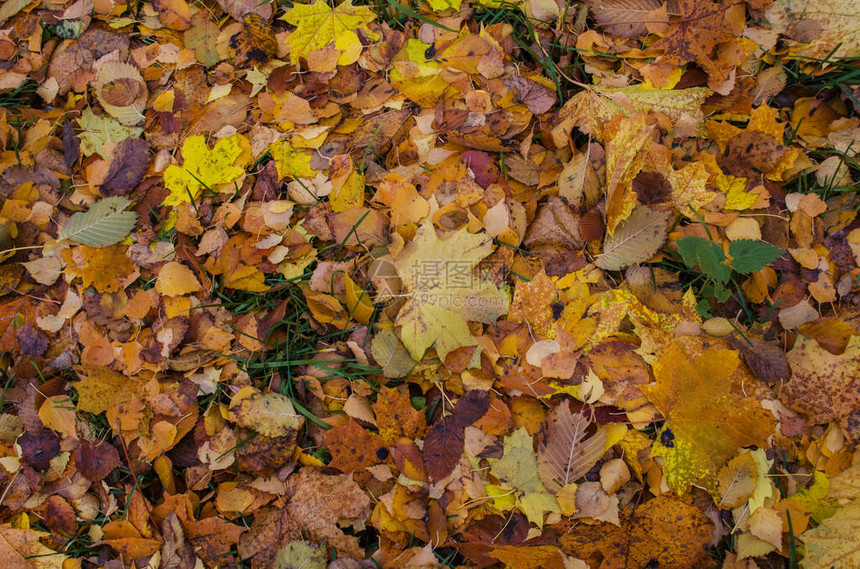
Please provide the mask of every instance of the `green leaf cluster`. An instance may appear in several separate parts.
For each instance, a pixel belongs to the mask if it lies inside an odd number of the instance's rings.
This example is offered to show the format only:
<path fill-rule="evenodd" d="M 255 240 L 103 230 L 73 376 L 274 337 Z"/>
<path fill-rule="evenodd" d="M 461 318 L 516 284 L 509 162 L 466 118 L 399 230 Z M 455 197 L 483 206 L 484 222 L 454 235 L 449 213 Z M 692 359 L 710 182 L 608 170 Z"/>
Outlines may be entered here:
<path fill-rule="evenodd" d="M 690 269 L 699 271 L 705 280 L 700 293 L 702 299 L 697 307 L 698 312 L 704 316 L 710 316 L 710 297 L 721 303 L 726 301 L 732 296 L 731 283 L 735 274 L 747 275 L 762 269 L 782 255 L 785 250 L 762 241 L 744 239 L 733 241 L 729 244 L 728 257 L 722 246 L 712 240 L 694 236 L 678 239 L 675 243 L 685 265 Z"/>

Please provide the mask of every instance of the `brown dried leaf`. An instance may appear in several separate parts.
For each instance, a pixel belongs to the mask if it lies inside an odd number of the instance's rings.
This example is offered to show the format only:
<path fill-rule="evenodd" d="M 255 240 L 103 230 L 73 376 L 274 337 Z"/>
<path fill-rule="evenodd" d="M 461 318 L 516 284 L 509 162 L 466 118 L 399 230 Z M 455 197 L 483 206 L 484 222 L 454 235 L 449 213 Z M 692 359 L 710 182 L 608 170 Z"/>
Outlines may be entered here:
<path fill-rule="evenodd" d="M 609 270 L 621 270 L 631 265 L 648 261 L 658 250 L 666 240 L 669 221 L 671 217 L 671 211 L 655 211 L 645 205 L 638 205 L 629 216 L 618 227 L 615 233 L 605 240 L 603 253 L 596 258 L 595 264 L 599 267 Z"/>
<path fill-rule="evenodd" d="M 791 380 L 783 387 L 781 394 L 792 408 L 807 415 L 813 424 L 823 424 L 836 421 L 846 422 L 848 418 L 860 405 L 860 376 L 857 372 L 860 367 L 860 336 L 852 336 L 844 352 L 837 356 L 824 349 L 814 340 L 799 335 L 793 348 L 787 355 L 792 374 Z"/>
<path fill-rule="evenodd" d="M 349 475 L 336 476 L 323 474 L 318 470 L 306 467 L 288 480 L 288 490 L 293 497 L 287 507 L 291 517 L 297 520 L 312 540 L 326 542 L 337 550 L 338 556 L 363 558 L 364 554 L 356 537 L 344 534 L 338 527 L 338 520 L 354 520 L 370 517 L 370 499 Z"/>
<path fill-rule="evenodd" d="M 101 194 L 107 197 L 127 194 L 133 190 L 149 168 L 149 144 L 143 139 L 126 139 L 118 144 L 114 150 L 110 167 L 100 188 Z"/>
<path fill-rule="evenodd" d="M 588 0 L 585 4 L 593 11 L 596 22 L 608 33 L 617 36 L 628 38 L 634 38 L 648 32 L 646 25 L 650 22 L 650 12 L 659 8 L 664 4 L 666 0 Z"/>
<path fill-rule="evenodd" d="M 558 492 L 561 488 L 582 478 L 597 462 L 604 453 L 606 437 L 605 432 L 601 431 L 585 440 L 586 432 L 592 421 L 585 415 L 572 413 L 566 401 L 558 405 L 547 417 L 541 428 L 538 451 L 538 472 L 545 487 L 552 493 Z"/>
<path fill-rule="evenodd" d="M 685 569 L 705 566 L 708 557 L 703 545 L 710 539 L 712 527 L 708 519 L 696 508 L 674 497 L 663 495 L 636 507 L 632 515 L 622 518 L 620 527 L 603 521 L 593 525 L 578 524 L 575 530 L 561 533 L 560 544 L 563 552 L 585 560 L 590 564 L 602 557 L 601 569 L 629 569 L 649 566 L 656 562 L 661 569 Z"/>

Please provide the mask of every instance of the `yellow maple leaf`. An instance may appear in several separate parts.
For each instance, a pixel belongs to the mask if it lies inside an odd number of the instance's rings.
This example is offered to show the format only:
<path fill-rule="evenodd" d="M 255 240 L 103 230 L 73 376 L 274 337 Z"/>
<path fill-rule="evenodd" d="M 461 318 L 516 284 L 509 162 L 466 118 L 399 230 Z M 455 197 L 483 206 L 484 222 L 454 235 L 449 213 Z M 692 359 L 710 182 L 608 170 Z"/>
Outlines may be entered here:
<path fill-rule="evenodd" d="M 309 52 L 320 49 L 334 43 L 336 48 L 344 52 L 338 60 L 338 64 L 347 65 L 357 60 L 356 45 L 360 54 L 361 44 L 357 34 L 352 30 L 361 29 L 367 30 L 366 25 L 375 19 L 374 13 L 367 6 L 353 6 L 351 0 L 346 0 L 333 9 L 323 0 L 318 0 L 312 4 L 296 4 L 281 19 L 298 28 L 285 40 L 291 49 L 290 56 L 292 65 L 298 63 L 300 57 L 307 56 Z"/>
<path fill-rule="evenodd" d="M 742 396 L 732 391 L 732 377 L 740 362 L 738 353 L 732 350 L 708 348 L 683 350 L 678 344 L 672 344 L 653 366 L 656 385 L 641 387 L 644 393 L 667 420 L 652 448 L 652 456 L 662 456 L 664 463 L 664 474 L 670 488 L 681 495 L 691 484 L 698 483 L 715 493 L 718 474 L 725 462 L 736 455 L 739 448 L 754 445 L 764 445 L 767 438 L 773 432 L 774 420 L 760 405 L 756 399 Z"/>
<path fill-rule="evenodd" d="M 715 198 L 718 194 L 706 188 L 709 174 L 704 164 L 700 162 L 691 162 L 679 170 L 669 167 L 664 174 L 669 182 L 672 189 L 672 200 L 678 210 L 688 218 L 696 219 L 696 212 Z"/>
<path fill-rule="evenodd" d="M 440 239 L 431 223 L 425 222 L 417 231 L 415 237 L 396 257 L 395 264 L 407 293 L 407 301 L 397 316 L 396 325 L 401 326 L 401 340 L 414 359 L 419 360 L 432 345 L 442 360 L 451 351 L 460 347 L 475 344 L 467 323 L 473 321 L 491 324 L 508 311 L 509 298 L 507 292 L 475 275 L 474 270 L 478 262 L 492 252 L 492 241 L 487 235 L 469 233 L 465 228 L 455 232 L 446 239 Z"/>
<path fill-rule="evenodd" d="M 210 151 L 203 135 L 189 136 L 183 144 L 181 153 L 184 161 L 183 166 L 171 165 L 164 171 L 164 185 L 170 192 L 161 205 L 174 206 L 194 201 L 203 188 L 214 189 L 218 186 L 234 182 L 245 173 L 244 168 L 251 162 L 251 148 L 248 139 L 239 133 L 219 140 Z"/>
<path fill-rule="evenodd" d="M 416 39 L 409 39 L 404 46 L 392 60 L 393 67 L 389 73 L 389 79 L 393 87 L 397 89 L 405 96 L 425 108 L 432 107 L 445 90 L 449 87 L 449 83 L 440 74 L 442 67 L 437 61 L 427 59 L 426 54 L 430 45 Z"/>

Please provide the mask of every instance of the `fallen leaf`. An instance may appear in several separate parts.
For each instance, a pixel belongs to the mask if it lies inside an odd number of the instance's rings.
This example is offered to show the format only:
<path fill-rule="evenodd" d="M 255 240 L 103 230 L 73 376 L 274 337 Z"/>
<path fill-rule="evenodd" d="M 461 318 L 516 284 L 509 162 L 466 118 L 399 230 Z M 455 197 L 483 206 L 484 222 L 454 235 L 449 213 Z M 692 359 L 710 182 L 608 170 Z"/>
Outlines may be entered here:
<path fill-rule="evenodd" d="M 755 490 L 758 478 L 758 471 L 751 455 L 749 453 L 739 455 L 729 461 L 727 465 L 721 469 L 718 475 L 718 490 L 720 498 L 718 504 L 721 508 L 730 509 L 739 507 L 746 503 Z"/>
<path fill-rule="evenodd" d="M 305 468 L 289 479 L 291 495 L 297 497 L 286 506 L 290 515 L 300 523 L 311 539 L 325 542 L 337 549 L 339 556 L 362 557 L 362 551 L 355 537 L 343 533 L 336 524 L 339 520 L 364 518 L 369 514 L 370 499 L 352 479 L 349 475 L 334 476 L 322 474 L 318 470 Z"/>
<path fill-rule="evenodd" d="M 792 374 L 791 379 L 784 385 L 781 393 L 786 399 L 789 406 L 808 416 L 813 424 L 823 424 L 835 421 L 845 423 L 860 403 L 860 375 L 854 372 L 860 365 L 860 336 L 852 336 L 844 352 L 837 356 L 824 349 L 814 340 L 798 335 L 794 348 L 786 354 Z"/>
<path fill-rule="evenodd" d="M 703 546 L 711 537 L 712 524 L 698 509 L 670 496 L 662 495 L 638 506 L 632 514 L 621 518 L 621 527 L 605 522 L 578 526 L 576 531 L 563 532 L 560 537 L 560 545 L 564 552 L 590 562 L 599 556 L 603 558 L 599 566 L 605 569 L 621 569 L 635 567 L 645 567 L 654 560 L 661 567 L 679 569 L 701 566 L 706 563 L 708 558 Z"/>
<path fill-rule="evenodd" d="M 246 138 L 239 133 L 218 141 L 213 148 L 209 149 L 203 136 L 197 135 L 186 138 L 181 151 L 184 162 L 182 166 L 170 165 L 164 173 L 164 183 L 170 194 L 161 205 L 174 206 L 193 202 L 203 189 L 217 191 L 218 186 L 231 183 L 245 173 L 244 168 L 250 161 L 250 148 Z"/>
<path fill-rule="evenodd" d="M 228 414 L 228 419 L 243 427 L 251 429 L 265 436 L 276 437 L 288 435 L 292 431 L 300 428 L 304 423 L 304 417 L 296 412 L 289 398 L 281 394 L 272 392 L 262 393 L 251 386 L 240 389 L 231 399 Z"/>
<path fill-rule="evenodd" d="M 613 236 L 619 224 L 630 216 L 636 204 L 636 195 L 632 191 L 633 178 L 638 174 L 644 164 L 654 128 L 646 124 L 646 113 L 640 112 L 630 117 L 623 117 L 617 124 L 617 130 L 606 145 L 606 168 L 607 172 L 606 191 L 607 198 L 606 209 L 606 226 L 608 235 Z"/>
<path fill-rule="evenodd" d="M 149 168 L 149 147 L 145 140 L 129 138 L 119 143 L 114 150 L 112 162 L 100 188 L 102 194 L 109 197 L 128 194 L 139 182 Z"/>
<path fill-rule="evenodd" d="M 654 365 L 656 385 L 642 387 L 643 391 L 667 420 L 653 448 L 652 454 L 663 457 L 665 475 L 670 488 L 680 494 L 691 484 L 702 483 L 711 490 L 715 490 L 717 477 L 724 463 L 737 454 L 739 448 L 754 445 L 762 445 L 774 428 L 774 419 L 762 409 L 757 400 L 737 394 L 732 389 L 732 377 L 740 362 L 736 351 L 712 348 L 690 356 L 676 344 L 672 344 Z"/>
<path fill-rule="evenodd" d="M 538 473 L 537 458 L 533 449 L 533 440 L 525 428 L 521 427 L 505 439 L 505 447 L 502 459 L 490 459 L 491 471 L 499 480 L 503 488 L 509 488 L 515 491 L 517 504 L 529 520 L 539 527 L 543 527 L 543 517 L 545 512 L 560 512 L 559 505 L 555 498 L 547 492 Z"/>
<path fill-rule="evenodd" d="M 475 267 L 479 261 L 488 255 L 491 249 L 490 241 L 479 234 L 470 234 L 464 229 L 458 230 L 445 239 L 440 239 L 432 225 L 425 223 L 418 230 L 414 238 L 395 258 L 394 263 L 406 289 L 406 303 L 397 316 L 396 325 L 401 326 L 401 339 L 414 359 L 420 360 L 431 345 L 442 359 L 451 351 L 462 346 L 473 345 L 474 341 L 465 322 L 474 321 L 491 324 L 508 311 L 508 295 L 493 284 L 475 275 Z"/>
<path fill-rule="evenodd" d="M 296 4 L 282 18 L 288 23 L 298 27 L 288 38 L 287 43 L 290 47 L 290 57 L 293 64 L 297 63 L 300 57 L 307 56 L 311 51 L 323 48 L 334 42 L 335 47 L 344 52 L 338 61 L 343 65 L 354 62 L 351 52 L 357 48 L 361 50 L 360 41 L 354 30 L 359 29 L 367 30 L 366 25 L 375 19 L 373 12 L 366 6 L 353 6 L 350 0 L 346 0 L 333 8 L 321 0 L 306 5 Z"/>
<path fill-rule="evenodd" d="M 628 218 L 621 222 L 616 231 L 605 240 L 603 253 L 596 258 L 595 265 L 608 270 L 619 270 L 638 263 L 642 263 L 650 259 L 664 243 L 666 239 L 670 212 L 664 211 L 655 212 L 646 206 L 638 205 L 632 212 Z"/>
<path fill-rule="evenodd" d="M 137 213 L 124 211 L 132 202 L 122 196 L 104 198 L 97 202 L 86 211 L 77 213 L 71 217 L 58 233 L 58 240 L 67 239 L 92 247 L 103 247 L 116 244 L 126 237 L 137 221 Z"/>
<path fill-rule="evenodd" d="M 185 295 L 203 289 L 192 271 L 186 266 L 181 263 L 175 261 L 171 261 L 162 266 L 159 271 L 155 286 L 156 290 L 163 295 L 171 297 Z"/>
<path fill-rule="evenodd" d="M 826 519 L 818 527 L 808 530 L 799 536 L 804 545 L 804 556 L 800 565 L 805 569 L 822 569 L 837 566 L 843 566 L 847 567 L 860 565 L 860 546 L 855 537 L 860 529 L 860 504 L 855 501 L 844 506 L 837 510 L 833 516 Z"/>
<path fill-rule="evenodd" d="M 581 479 L 597 462 L 604 453 L 606 438 L 605 431 L 587 437 L 587 430 L 591 423 L 590 419 L 585 415 L 572 413 L 567 403 L 563 402 L 550 413 L 541 430 L 537 458 L 537 469 L 544 486 L 550 491 L 556 493 L 564 487 Z"/>

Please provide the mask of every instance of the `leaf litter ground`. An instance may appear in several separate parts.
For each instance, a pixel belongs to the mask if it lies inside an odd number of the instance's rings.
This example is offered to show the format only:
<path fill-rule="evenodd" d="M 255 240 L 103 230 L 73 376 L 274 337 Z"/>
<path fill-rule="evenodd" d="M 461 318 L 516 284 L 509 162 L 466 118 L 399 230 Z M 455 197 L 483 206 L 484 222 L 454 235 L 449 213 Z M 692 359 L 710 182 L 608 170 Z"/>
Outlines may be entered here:
<path fill-rule="evenodd" d="M 860 568 L 860 218 L 860 4 L 827 0 L 661 0 L 346 2 L 10 0 L 0 6 L 0 478 L 0 559 L 12 568 L 372 568 L 376 567 L 651 568 Z"/>

